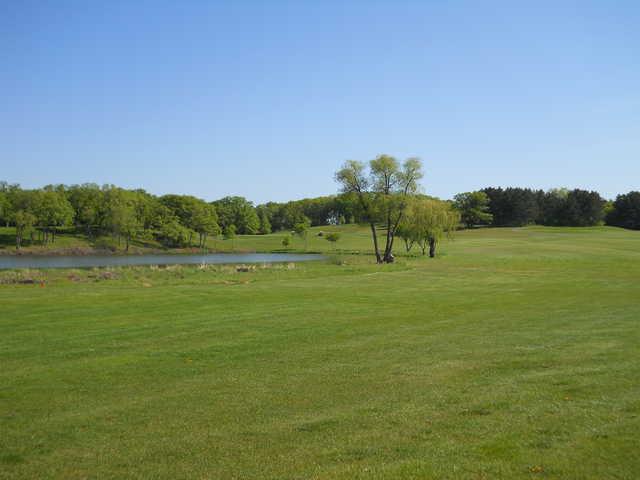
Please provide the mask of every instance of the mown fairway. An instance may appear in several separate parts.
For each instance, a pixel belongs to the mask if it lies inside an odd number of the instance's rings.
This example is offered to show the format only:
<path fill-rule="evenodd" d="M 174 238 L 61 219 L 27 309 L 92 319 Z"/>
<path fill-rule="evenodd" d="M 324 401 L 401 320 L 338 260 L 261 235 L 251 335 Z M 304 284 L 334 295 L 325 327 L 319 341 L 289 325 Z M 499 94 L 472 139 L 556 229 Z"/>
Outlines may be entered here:
<path fill-rule="evenodd" d="M 640 468 L 640 233 L 607 228 L 561 229 L 537 228 L 463 231 L 453 243 L 444 243 L 439 259 L 406 258 L 391 266 L 375 266 L 365 255 L 345 257 L 346 265 L 329 262 L 238 273 L 229 268 L 126 269 L 114 272 L 117 278 L 99 280 L 99 271 L 46 272 L 47 285 L 0 285 L 0 478 L 273 479 L 431 478 L 446 479 L 544 478 L 571 479 L 637 479 Z M 341 241 L 351 249 L 368 248 L 366 233 L 350 232 Z"/>

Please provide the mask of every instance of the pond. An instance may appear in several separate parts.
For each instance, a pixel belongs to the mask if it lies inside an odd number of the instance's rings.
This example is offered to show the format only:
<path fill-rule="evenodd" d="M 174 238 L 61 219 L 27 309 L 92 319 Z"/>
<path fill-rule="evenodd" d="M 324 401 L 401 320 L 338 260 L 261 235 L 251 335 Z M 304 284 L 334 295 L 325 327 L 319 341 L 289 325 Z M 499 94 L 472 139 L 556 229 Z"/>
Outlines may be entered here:
<path fill-rule="evenodd" d="M 51 256 L 37 255 L 33 256 L 7 255 L 0 256 L 0 269 L 41 268 L 80 268 L 118 266 L 194 264 L 254 264 L 288 262 L 298 262 L 325 259 L 322 254 L 262 253 L 216 253 L 214 254 L 158 254 L 121 256 L 97 255 L 75 256 Z"/>

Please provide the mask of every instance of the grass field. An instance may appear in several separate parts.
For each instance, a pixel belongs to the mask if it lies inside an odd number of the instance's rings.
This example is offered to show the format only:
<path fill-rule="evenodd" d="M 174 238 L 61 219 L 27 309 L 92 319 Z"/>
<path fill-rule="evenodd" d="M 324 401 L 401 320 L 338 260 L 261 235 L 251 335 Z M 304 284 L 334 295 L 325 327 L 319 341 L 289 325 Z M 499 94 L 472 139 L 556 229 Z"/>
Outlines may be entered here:
<path fill-rule="evenodd" d="M 370 250 L 370 234 L 368 229 L 353 225 L 315 227 L 310 229 L 306 241 L 300 237 L 289 232 L 278 232 L 267 235 L 238 235 L 232 239 L 224 239 L 220 236 L 215 238 L 208 238 L 207 247 L 210 251 L 221 252 L 298 252 L 311 251 L 320 252 L 357 253 Z M 37 241 L 30 245 L 28 240 L 20 252 L 25 253 L 44 253 L 63 254 L 68 253 L 75 254 L 80 252 L 87 253 L 100 248 L 101 241 L 108 241 L 111 246 L 117 247 L 116 253 L 125 254 L 125 244 L 123 240 L 119 246 L 109 237 L 100 237 L 90 241 L 85 235 L 73 233 L 73 229 L 68 229 L 57 235 L 55 243 L 41 245 Z M 160 250 L 178 253 L 185 253 L 189 251 L 201 251 L 194 247 L 190 249 L 165 249 L 157 242 L 153 240 L 138 241 L 132 241 L 129 253 L 140 254 Z M 0 227 L 0 254 L 15 254 L 15 227 Z M 340 240 L 334 245 L 327 241 L 324 236 L 319 236 L 319 232 L 331 232 L 339 231 L 342 235 Z M 291 245 L 285 249 L 282 244 L 283 238 L 289 236 Z M 399 245 L 398 251 L 401 252 L 403 246 Z M 379 238 L 384 239 L 382 233 Z"/>
<path fill-rule="evenodd" d="M 104 270 L 27 272 L 47 282 L 42 285 L 0 285 L 0 478 L 7 479 L 366 479 L 637 479 L 640 466 L 640 233 L 608 228 L 535 228 L 462 231 L 453 242 L 444 244 L 438 259 L 403 257 L 394 265 L 376 266 L 369 255 L 347 255 L 326 262 L 276 266 L 238 273 L 233 267 L 123 268 L 105 274 Z M 337 247 L 353 252 L 369 249 L 367 231 L 350 228 Z M 309 249 L 330 248 L 327 242 L 314 236 Z M 275 235 L 258 240 L 277 243 Z"/>

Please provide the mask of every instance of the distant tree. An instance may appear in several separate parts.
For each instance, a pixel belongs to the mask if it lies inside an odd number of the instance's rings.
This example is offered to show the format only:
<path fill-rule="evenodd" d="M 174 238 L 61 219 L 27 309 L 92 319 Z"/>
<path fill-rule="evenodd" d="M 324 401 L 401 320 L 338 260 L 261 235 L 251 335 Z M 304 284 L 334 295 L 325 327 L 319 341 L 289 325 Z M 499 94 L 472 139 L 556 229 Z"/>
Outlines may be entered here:
<path fill-rule="evenodd" d="M 189 240 L 192 236 L 192 232 L 184 226 L 174 217 L 158 225 L 156 231 L 156 238 L 163 246 L 171 248 L 181 247 L 185 247 L 189 245 Z"/>
<path fill-rule="evenodd" d="M 215 206 L 195 197 L 187 195 L 176 195 L 170 194 L 160 198 L 161 204 L 169 208 L 179 221 L 181 225 L 193 232 L 197 232 L 199 236 L 198 247 L 204 248 L 208 235 L 214 236 L 219 234 L 221 230 L 218 221 L 218 214 Z M 190 245 L 193 238 L 189 238 Z"/>
<path fill-rule="evenodd" d="M 92 237 L 95 229 L 99 229 L 104 228 L 105 214 L 105 205 L 104 192 L 97 184 L 83 184 L 81 185 L 73 185 L 67 189 L 67 197 L 74 211 L 74 219 L 76 227 L 83 229 L 88 237 Z"/>
<path fill-rule="evenodd" d="M 214 206 L 203 201 L 202 201 L 195 204 L 192 216 L 192 227 L 199 235 L 199 248 L 204 248 L 206 244 L 207 238 L 210 234 L 214 236 L 220 234 L 220 228 L 217 221 L 217 213 Z"/>
<path fill-rule="evenodd" d="M 157 229 L 159 217 L 163 214 L 165 206 L 160 202 L 158 198 L 141 189 L 133 190 L 136 196 L 135 201 L 136 216 L 140 222 L 141 228 L 144 234 L 150 235 L 153 229 Z"/>
<path fill-rule="evenodd" d="M 489 199 L 489 212 L 492 216 L 492 220 L 491 224 L 495 226 L 523 226 L 535 223 L 540 214 L 540 209 L 538 201 L 539 193 L 527 188 L 486 188 L 482 190 Z"/>
<path fill-rule="evenodd" d="M 324 238 L 331 243 L 332 247 L 332 249 L 335 249 L 336 244 L 340 239 L 340 233 L 336 232 L 330 232 L 332 233 L 327 233 Z"/>
<path fill-rule="evenodd" d="M 435 257 L 437 245 L 444 236 L 451 237 L 460 223 L 460 213 L 452 207 L 450 203 L 430 198 L 415 198 L 411 203 L 402 225 L 402 232 L 409 252 L 413 244 L 418 244 L 424 256 L 428 247 L 430 257 Z"/>
<path fill-rule="evenodd" d="M 119 242 L 121 238 L 125 238 L 125 250 L 128 251 L 132 240 L 139 234 L 142 229 L 142 223 L 138 217 L 136 207 L 137 193 L 118 188 L 110 188 L 105 192 L 106 214 L 106 223 L 112 235 L 118 238 Z"/>
<path fill-rule="evenodd" d="M 493 218 L 489 210 L 489 198 L 485 192 L 480 191 L 460 193 L 454 196 L 454 206 L 460 213 L 462 223 L 468 228 L 472 228 L 477 225 L 486 225 L 490 224 Z"/>
<path fill-rule="evenodd" d="M 286 249 L 290 246 L 291 242 L 291 237 L 288 235 L 287 235 L 283 237 L 282 242 L 281 242 L 283 247 Z"/>
<path fill-rule="evenodd" d="M 578 189 L 570 190 L 567 200 L 568 219 L 567 224 L 571 226 L 593 226 L 601 224 L 604 218 L 604 208 L 605 202 L 598 192 Z"/>
<path fill-rule="evenodd" d="M 640 191 L 632 191 L 622 195 L 618 195 L 613 203 L 611 211 L 607 215 L 606 221 L 608 225 L 616 226 L 631 229 L 640 230 Z"/>
<path fill-rule="evenodd" d="M 350 219 L 352 224 L 355 220 L 354 208 L 357 208 L 357 199 L 350 195 L 337 195 L 303 199 L 284 203 L 269 202 L 256 208 L 262 224 L 262 212 L 265 212 L 273 231 L 290 230 L 298 223 L 308 218 L 312 226 L 345 224 Z"/>
<path fill-rule="evenodd" d="M 236 236 L 236 226 L 233 224 L 228 224 L 223 230 L 223 238 L 226 240 L 231 240 L 231 248 L 233 251 L 234 247 L 234 240 Z"/>
<path fill-rule="evenodd" d="M 8 195 L 8 194 L 0 188 L 0 223 L 8 226 L 10 219 L 11 206 Z"/>
<path fill-rule="evenodd" d="M 570 191 L 566 189 L 553 189 L 544 194 L 542 201 L 542 212 L 540 223 L 552 226 L 591 226 L 600 224 L 604 218 L 604 210 L 605 202 L 597 192 L 575 189 Z"/>
<path fill-rule="evenodd" d="M 305 217 L 304 221 L 299 222 L 294 225 L 294 233 L 304 240 L 305 250 L 307 250 L 308 240 L 308 232 L 310 227 L 310 223 L 311 223 L 309 219 Z"/>
<path fill-rule="evenodd" d="M 567 188 L 557 188 L 555 189 L 551 189 L 543 194 L 540 201 L 541 210 L 538 223 L 550 226 L 558 226 L 565 225 L 569 222 L 566 213 L 567 199 L 569 192 Z"/>
<path fill-rule="evenodd" d="M 293 230 L 296 224 L 308 221 L 308 219 L 303 212 L 302 205 L 298 202 L 287 202 L 287 203 L 276 205 L 272 205 L 272 209 L 274 206 L 273 222 L 277 225 L 279 230 Z"/>
<path fill-rule="evenodd" d="M 260 228 L 260 221 L 257 215 L 256 210 L 251 202 L 242 197 L 236 196 L 229 196 L 213 202 L 218 214 L 219 223 L 223 230 L 228 226 L 233 224 L 236 227 L 237 233 L 250 235 L 257 234 Z"/>
<path fill-rule="evenodd" d="M 50 241 L 54 242 L 56 232 L 58 227 L 63 227 L 71 224 L 73 220 L 74 211 L 62 189 L 51 189 L 37 190 L 33 192 L 34 198 L 33 209 L 32 213 L 35 215 L 37 224 L 43 234 L 43 242 L 46 244 Z"/>
<path fill-rule="evenodd" d="M 22 247 L 25 236 L 29 235 L 33 242 L 34 227 L 38 220 L 36 213 L 38 206 L 39 195 L 37 190 L 22 190 L 18 186 L 14 186 L 5 192 L 9 202 L 9 210 L 8 219 L 16 228 L 16 250 Z"/>
<path fill-rule="evenodd" d="M 373 241 L 377 263 L 386 263 L 393 262 L 393 246 L 397 229 L 401 222 L 410 196 L 417 191 L 417 181 L 422 178 L 421 161 L 416 158 L 410 158 L 401 166 L 395 158 L 387 155 L 381 155 L 369 162 L 369 170 L 368 174 L 364 164 L 356 161 L 347 161 L 335 176 L 336 180 L 341 186 L 344 193 L 354 194 L 358 200 L 363 216 L 369 224 Z M 385 251 L 381 254 L 378 244 L 376 223 L 382 223 L 386 231 Z"/>
<path fill-rule="evenodd" d="M 398 227 L 396 232 L 396 236 L 403 240 L 405 247 L 407 253 L 411 251 L 417 240 L 416 231 L 408 215 L 405 215 L 403 220 Z"/>
<path fill-rule="evenodd" d="M 263 206 L 257 208 L 258 213 L 259 223 L 259 233 L 264 235 L 265 234 L 269 234 L 272 230 L 272 226 L 269 217 L 269 212 L 267 208 Z"/>
<path fill-rule="evenodd" d="M 361 206 L 356 194 L 350 192 L 349 192 L 338 195 L 335 200 L 336 210 L 338 213 L 338 224 L 350 224 L 367 222 L 361 209 Z"/>
<path fill-rule="evenodd" d="M 28 211 L 22 210 L 18 210 L 13 217 L 13 221 L 15 225 L 16 229 L 16 249 L 18 250 L 21 248 L 24 237 L 26 235 L 32 231 L 33 227 L 37 220 L 36 216 Z"/>

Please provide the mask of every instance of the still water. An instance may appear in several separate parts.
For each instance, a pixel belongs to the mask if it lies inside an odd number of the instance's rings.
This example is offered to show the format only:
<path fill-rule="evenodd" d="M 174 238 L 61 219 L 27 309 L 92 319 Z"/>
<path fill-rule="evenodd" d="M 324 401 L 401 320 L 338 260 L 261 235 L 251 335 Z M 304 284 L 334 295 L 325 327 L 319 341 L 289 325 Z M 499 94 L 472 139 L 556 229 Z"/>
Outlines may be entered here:
<path fill-rule="evenodd" d="M 184 255 L 180 254 L 168 255 L 159 254 L 147 255 L 112 256 L 89 255 L 83 256 L 24 256 L 4 255 L 0 256 L 0 269 L 39 268 L 74 268 L 119 266 L 152 265 L 199 264 L 253 264 L 287 262 L 297 262 L 324 259 L 324 255 L 316 254 L 261 253 L 218 253 L 214 254 L 202 254 Z"/>

